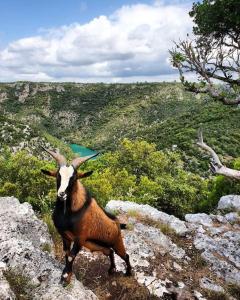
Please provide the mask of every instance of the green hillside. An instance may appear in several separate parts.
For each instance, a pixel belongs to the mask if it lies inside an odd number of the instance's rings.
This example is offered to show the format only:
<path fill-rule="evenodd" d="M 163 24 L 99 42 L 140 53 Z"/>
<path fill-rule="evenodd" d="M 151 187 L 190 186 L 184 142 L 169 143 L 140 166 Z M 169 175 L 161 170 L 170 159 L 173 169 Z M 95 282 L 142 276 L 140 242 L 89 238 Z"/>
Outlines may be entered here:
<path fill-rule="evenodd" d="M 55 166 L 41 159 L 50 157 L 39 146 L 57 148 L 68 157 L 73 155 L 69 146 L 73 143 L 99 150 L 104 154 L 95 161 L 90 162 L 85 166 L 86 170 L 94 170 L 93 176 L 85 180 L 85 184 L 103 206 L 111 199 L 121 199 L 150 204 L 169 213 L 183 217 L 186 212 L 212 211 L 221 195 L 232 193 L 239 193 L 240 186 L 231 181 L 220 176 L 209 177 L 209 157 L 196 146 L 197 130 L 203 127 L 205 140 L 220 154 L 224 162 L 237 168 L 240 164 L 239 160 L 231 160 L 240 156 L 240 108 L 223 105 L 203 96 L 196 95 L 184 91 L 181 85 L 176 83 L 99 84 L 45 83 L 17 82 L 19 83 L 0 84 L 0 146 L 2 153 L 0 160 L 1 173 L 0 180 L 0 195 L 16 195 L 24 201 L 32 203 L 35 208 L 43 213 L 49 212 L 55 200 L 54 180 L 44 179 L 40 171 L 42 167 L 51 168 Z M 11 156 L 6 146 L 10 147 Z M 27 150 L 28 156 L 22 149 Z"/>
<path fill-rule="evenodd" d="M 240 156 L 240 149 L 239 145 L 240 129 L 239 123 L 240 111 L 238 107 L 230 107 L 214 102 L 204 96 L 200 97 L 184 91 L 181 85 L 176 83 L 148 83 L 126 84 L 85 84 L 63 83 L 41 83 L 20 82 L 11 84 L 0 84 L 0 109 L 3 115 L 14 120 L 18 120 L 52 136 L 68 143 L 80 144 L 104 151 L 117 149 L 120 142 L 124 137 L 132 139 L 143 139 L 147 141 L 156 143 L 158 149 L 171 149 L 173 145 L 183 154 L 185 161 L 189 162 L 188 167 L 192 170 L 197 170 L 199 166 L 206 165 L 195 144 L 197 129 L 201 126 L 204 130 L 206 141 L 214 147 L 218 153 L 224 155 L 226 159 L 230 156 L 235 157 Z"/>
<path fill-rule="evenodd" d="M 72 153 L 68 146 L 64 142 L 45 131 L 41 130 L 34 125 L 25 121 L 19 121 L 14 117 L 9 118 L 1 114 L 0 119 L 0 150 L 2 150 L 9 146 L 12 153 L 16 153 L 21 150 L 25 150 L 31 155 L 35 155 L 41 158 L 45 157 L 46 158 L 49 156 L 42 152 L 41 146 L 48 148 L 61 148 L 68 156 Z"/>

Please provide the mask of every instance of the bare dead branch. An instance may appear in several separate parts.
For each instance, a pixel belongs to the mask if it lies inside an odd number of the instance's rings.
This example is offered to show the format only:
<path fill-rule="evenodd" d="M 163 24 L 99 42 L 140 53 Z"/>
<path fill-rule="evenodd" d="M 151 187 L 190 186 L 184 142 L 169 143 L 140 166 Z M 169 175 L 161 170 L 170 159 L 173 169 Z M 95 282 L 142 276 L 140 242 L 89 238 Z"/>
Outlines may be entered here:
<path fill-rule="evenodd" d="M 195 44 L 191 40 L 179 41 L 179 44 L 175 43 L 176 48 L 170 51 L 169 51 L 172 58 L 172 65 L 177 68 L 180 76 L 181 81 L 186 90 L 196 93 L 206 93 L 216 100 L 228 105 L 236 105 L 240 104 L 240 94 L 229 93 L 225 93 L 213 84 L 212 80 L 216 79 L 232 86 L 240 86 L 240 64 L 239 60 L 240 56 L 240 49 L 231 48 L 211 42 L 211 40 L 202 40 L 196 41 Z M 205 86 L 198 85 L 195 83 L 188 82 L 185 78 L 183 73 L 194 72 L 201 77 L 203 82 L 205 83 Z"/>
<path fill-rule="evenodd" d="M 219 167 L 223 166 L 218 156 L 214 150 L 205 143 L 204 144 L 202 131 L 203 130 L 199 129 L 198 134 L 198 140 L 197 145 L 201 147 L 203 149 L 207 151 L 211 154 L 213 161 L 213 163 Z"/>
<path fill-rule="evenodd" d="M 211 171 L 214 173 L 226 176 L 227 177 L 235 179 L 240 180 L 240 171 L 229 168 L 228 168 L 222 164 L 218 156 L 214 150 L 203 141 L 203 136 L 202 131 L 203 130 L 199 129 L 198 136 L 198 140 L 197 145 L 203 149 L 204 150 L 210 153 L 211 157 L 211 163 L 210 161 Z"/>

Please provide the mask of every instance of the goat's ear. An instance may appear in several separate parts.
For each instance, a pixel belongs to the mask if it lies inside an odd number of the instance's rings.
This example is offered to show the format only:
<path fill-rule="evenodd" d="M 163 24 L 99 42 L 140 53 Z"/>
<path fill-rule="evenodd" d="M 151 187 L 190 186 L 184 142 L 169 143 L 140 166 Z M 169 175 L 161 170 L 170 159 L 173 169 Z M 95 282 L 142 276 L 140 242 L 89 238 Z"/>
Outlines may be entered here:
<path fill-rule="evenodd" d="M 55 170 L 52 171 L 41 169 L 41 172 L 46 175 L 54 177 L 56 177 L 57 171 Z"/>
<path fill-rule="evenodd" d="M 90 172 L 82 173 L 78 172 L 77 174 L 77 178 L 85 178 L 90 176 L 91 174 L 92 176 L 93 171 L 88 171 Z"/>

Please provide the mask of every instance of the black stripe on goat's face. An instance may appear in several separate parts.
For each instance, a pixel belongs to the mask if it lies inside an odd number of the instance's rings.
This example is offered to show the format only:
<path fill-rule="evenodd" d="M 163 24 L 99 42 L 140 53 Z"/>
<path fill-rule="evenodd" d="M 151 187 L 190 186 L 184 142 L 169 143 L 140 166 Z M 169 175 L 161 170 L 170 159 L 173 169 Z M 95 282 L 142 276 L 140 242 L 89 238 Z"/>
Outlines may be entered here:
<path fill-rule="evenodd" d="M 61 166 L 58 171 L 57 174 L 57 195 L 59 199 L 59 200 L 63 201 L 67 200 L 67 198 L 72 189 L 74 183 L 77 179 L 77 172 L 71 165 L 69 166 Z"/>

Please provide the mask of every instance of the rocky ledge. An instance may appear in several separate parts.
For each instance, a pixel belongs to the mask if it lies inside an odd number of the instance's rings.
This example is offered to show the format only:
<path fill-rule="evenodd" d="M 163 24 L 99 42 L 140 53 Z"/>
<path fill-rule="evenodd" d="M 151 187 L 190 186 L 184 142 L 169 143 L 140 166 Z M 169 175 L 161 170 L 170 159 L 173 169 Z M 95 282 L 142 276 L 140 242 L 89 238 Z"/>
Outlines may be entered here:
<path fill-rule="evenodd" d="M 184 221 L 157 210 L 147 205 L 140 205 L 132 202 L 112 200 L 107 204 L 107 209 L 115 212 L 123 222 L 127 223 L 127 230 L 122 231 L 127 251 L 134 269 L 134 275 L 131 279 L 123 277 L 124 266 L 120 258 L 116 257 L 117 272 L 115 276 L 108 277 L 107 272 L 109 262 L 107 258 L 100 254 L 93 255 L 86 251 L 81 251 L 75 262 L 75 273 L 78 280 L 74 277 L 71 285 L 65 288 L 58 283 L 63 265 L 55 259 L 52 250 L 52 241 L 45 224 L 37 218 L 30 205 L 26 203 L 20 204 L 18 200 L 12 197 L 0 198 L 0 220 L 1 224 L 0 241 L 0 299 L 17 299 L 13 286 L 14 278 L 26 285 L 27 294 L 26 299 L 92 299 L 148 299 L 175 299 L 179 300 L 196 299 L 240 299 L 240 222 L 239 211 L 240 197 L 229 195 L 219 201 L 219 211 L 215 214 L 187 214 Z"/>
<path fill-rule="evenodd" d="M 140 284 L 144 284 L 149 290 L 151 294 L 155 295 L 159 298 L 170 299 L 240 299 L 240 196 L 229 195 L 221 198 L 219 202 L 217 214 L 208 215 L 203 213 L 185 215 L 185 222 L 157 210 L 148 205 L 141 205 L 129 202 L 112 200 L 107 205 L 107 209 L 115 212 L 120 216 L 128 217 L 129 230 L 124 233 L 125 242 L 135 270 L 135 277 Z M 119 270 L 122 262 L 118 260 Z"/>
<path fill-rule="evenodd" d="M 71 300 L 80 299 L 84 300 L 97 298 L 92 291 L 86 289 L 79 281 L 74 278 L 71 285 L 66 290 L 59 282 L 62 269 L 62 265 L 56 260 L 51 250 L 52 242 L 46 224 L 37 218 L 30 204 L 26 203 L 20 204 L 16 198 L 10 197 L 0 198 L 0 222 L 1 226 L 0 237 L 0 300 L 24 299 L 60 300 Z M 16 282 L 22 284 L 22 288 L 27 294 L 20 297 L 15 295 L 10 286 Z"/>

